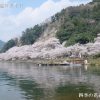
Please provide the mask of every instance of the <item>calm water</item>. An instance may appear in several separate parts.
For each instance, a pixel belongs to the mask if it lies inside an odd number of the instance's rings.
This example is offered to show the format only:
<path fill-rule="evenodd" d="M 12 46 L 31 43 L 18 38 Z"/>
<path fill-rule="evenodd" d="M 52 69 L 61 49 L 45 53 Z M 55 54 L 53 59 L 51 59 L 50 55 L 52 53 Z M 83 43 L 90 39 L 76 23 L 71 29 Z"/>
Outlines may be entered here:
<path fill-rule="evenodd" d="M 97 98 L 79 98 L 79 93 L 96 93 L 94 92 L 100 93 L 100 67 L 86 67 L 88 66 L 82 67 L 77 67 L 51 66 L 53 67 L 47 66 L 41 66 L 43 67 L 36 66 L 31 63 L 8 63 L 0 62 L 0 100 L 97 100 Z M 100 100 L 100 98 L 98 99 L 99 100 Z"/>

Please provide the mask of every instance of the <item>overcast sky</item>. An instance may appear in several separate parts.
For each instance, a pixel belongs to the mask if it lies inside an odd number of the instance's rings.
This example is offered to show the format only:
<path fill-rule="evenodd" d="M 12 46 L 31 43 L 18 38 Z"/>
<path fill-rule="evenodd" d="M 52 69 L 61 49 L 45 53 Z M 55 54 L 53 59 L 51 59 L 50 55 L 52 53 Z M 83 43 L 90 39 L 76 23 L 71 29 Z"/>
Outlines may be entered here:
<path fill-rule="evenodd" d="M 60 10 L 69 6 L 73 6 L 81 4 L 87 4 L 85 3 L 92 1 L 90 0 L 0 0 L 0 40 L 7 41 L 12 38 L 20 36 L 22 34 L 22 30 L 23 31 L 27 28 L 32 27 L 36 24 L 43 22 L 43 21 L 56 13 L 60 11 Z"/>

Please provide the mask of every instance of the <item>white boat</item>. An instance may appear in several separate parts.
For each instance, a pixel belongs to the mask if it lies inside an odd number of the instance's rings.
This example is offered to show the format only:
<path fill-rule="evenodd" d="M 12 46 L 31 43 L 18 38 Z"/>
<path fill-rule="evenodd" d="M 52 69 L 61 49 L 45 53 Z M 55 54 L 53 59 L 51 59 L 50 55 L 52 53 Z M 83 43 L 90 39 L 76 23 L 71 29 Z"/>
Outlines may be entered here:
<path fill-rule="evenodd" d="M 79 67 L 84 65 L 80 63 L 79 63 L 70 63 L 70 66 L 76 66 Z"/>

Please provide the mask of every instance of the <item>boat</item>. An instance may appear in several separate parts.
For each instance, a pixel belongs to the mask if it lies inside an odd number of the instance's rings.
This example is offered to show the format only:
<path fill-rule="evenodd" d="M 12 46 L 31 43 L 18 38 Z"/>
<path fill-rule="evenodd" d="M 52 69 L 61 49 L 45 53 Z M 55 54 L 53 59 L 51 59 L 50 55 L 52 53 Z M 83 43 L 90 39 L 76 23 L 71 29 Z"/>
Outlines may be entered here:
<path fill-rule="evenodd" d="M 84 65 L 80 63 L 79 63 L 70 63 L 70 66 L 74 66 L 79 67 Z"/>

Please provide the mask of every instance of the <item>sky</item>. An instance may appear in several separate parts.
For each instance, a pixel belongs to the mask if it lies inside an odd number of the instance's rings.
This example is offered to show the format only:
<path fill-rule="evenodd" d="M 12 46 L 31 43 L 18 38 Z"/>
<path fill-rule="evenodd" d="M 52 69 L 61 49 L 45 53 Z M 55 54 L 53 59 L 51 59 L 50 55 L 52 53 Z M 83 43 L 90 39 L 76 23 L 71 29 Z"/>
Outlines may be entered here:
<path fill-rule="evenodd" d="M 69 6 L 74 6 L 82 4 L 85 4 L 92 1 L 93 0 L 0 0 L 0 40 L 2 40 L 6 42 L 7 41 L 12 38 L 19 37 L 21 36 L 23 30 L 24 32 L 26 28 L 28 28 L 32 27 L 37 24 L 41 23 L 47 19 L 51 16 L 60 11 L 64 8 L 68 7 Z"/>

